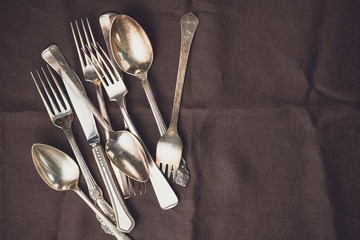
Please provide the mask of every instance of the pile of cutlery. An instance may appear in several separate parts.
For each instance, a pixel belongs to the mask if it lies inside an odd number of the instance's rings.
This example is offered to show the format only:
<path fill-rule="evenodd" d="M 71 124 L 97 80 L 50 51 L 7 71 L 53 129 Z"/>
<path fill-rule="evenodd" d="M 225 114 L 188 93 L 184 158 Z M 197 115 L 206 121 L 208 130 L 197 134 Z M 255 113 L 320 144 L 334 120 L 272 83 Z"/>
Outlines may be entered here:
<path fill-rule="evenodd" d="M 60 150 L 48 145 L 36 143 L 32 148 L 32 156 L 34 164 L 40 176 L 50 187 L 58 191 L 71 190 L 75 191 L 95 213 L 104 231 L 113 235 L 118 239 L 131 239 L 124 233 L 129 233 L 135 226 L 135 221 L 126 206 L 124 199 L 146 193 L 146 181 L 150 180 L 160 207 L 165 210 L 175 207 L 179 201 L 168 181 L 186 187 L 190 177 L 186 162 L 182 157 L 183 146 L 177 130 L 177 124 L 186 69 L 191 43 L 199 22 L 194 13 L 188 13 L 181 18 L 181 48 L 171 122 L 167 129 L 155 100 L 147 76 L 153 60 L 153 52 L 151 44 L 145 32 L 137 22 L 129 16 L 113 13 L 107 13 L 100 16 L 99 21 L 106 45 L 105 50 L 95 39 L 88 19 L 76 21 L 70 25 L 82 71 L 81 79 L 68 63 L 58 46 L 54 44 L 45 49 L 40 56 L 48 63 L 46 67 L 30 73 L 53 124 L 64 131 L 72 149 L 77 162 Z M 155 160 L 151 155 L 135 126 L 127 109 L 125 97 L 128 91 L 123 80 L 123 72 L 134 76 L 139 79 L 144 89 L 160 133 L 160 138 L 157 145 Z M 90 147 L 110 199 L 110 204 L 104 199 L 102 191 L 91 174 L 75 140 L 72 130 L 72 122 L 76 114 Z M 112 101 L 117 102 L 124 122 L 124 129 L 116 132 L 112 127 L 105 103 L 106 96 Z M 97 109 L 88 97 L 80 79 L 91 82 L 95 88 L 98 105 Z M 81 171 L 87 184 L 89 198 L 78 186 Z M 102 145 L 95 118 L 104 130 L 106 145 Z M 63 81 L 64 89 L 58 79 Z"/>

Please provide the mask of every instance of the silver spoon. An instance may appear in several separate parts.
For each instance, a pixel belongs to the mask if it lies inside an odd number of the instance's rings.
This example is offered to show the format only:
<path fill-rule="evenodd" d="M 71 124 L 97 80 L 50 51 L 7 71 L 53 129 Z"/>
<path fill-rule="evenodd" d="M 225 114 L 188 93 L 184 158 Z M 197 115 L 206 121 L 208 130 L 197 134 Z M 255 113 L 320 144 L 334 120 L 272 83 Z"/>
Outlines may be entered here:
<path fill-rule="evenodd" d="M 164 165 L 168 165 L 168 175 L 170 175 L 173 169 L 175 175 L 176 174 L 180 163 L 183 149 L 183 145 L 180 137 L 178 133 L 177 128 L 178 119 L 183 88 L 185 77 L 186 68 L 192 41 L 199 22 L 198 18 L 192 13 L 188 13 L 181 18 L 181 44 L 180 55 L 174 101 L 170 125 L 167 131 L 159 140 L 157 144 L 156 157 L 156 161 L 158 165 L 162 162 L 162 167 L 164 170 Z"/>
<path fill-rule="evenodd" d="M 127 131 L 113 131 L 86 95 L 80 89 L 76 84 L 80 81 L 74 71 L 68 63 L 57 45 L 54 44 L 43 51 L 42 56 L 45 61 L 61 76 L 63 80 L 67 82 L 75 92 L 87 106 L 94 116 L 102 126 L 109 134 L 109 138 L 106 143 L 105 147 L 107 155 L 116 166 L 127 175 L 137 181 L 144 182 L 148 180 L 149 176 L 149 170 L 145 151 L 142 145 L 134 135 Z"/>
<path fill-rule="evenodd" d="M 82 191 L 79 187 L 78 184 L 80 172 L 78 167 L 72 158 L 71 158 L 63 152 L 53 147 L 43 144 L 34 144 L 32 148 L 32 156 L 34 164 L 39 174 L 44 181 L 47 185 L 55 190 L 60 191 L 72 190 L 78 194 L 85 202 L 100 218 L 108 227 L 117 239 L 128 240 L 130 239 L 115 226 L 91 201 Z"/>
<path fill-rule="evenodd" d="M 149 70 L 152 64 L 153 58 L 153 52 L 151 44 L 145 32 L 139 24 L 135 20 L 128 16 L 120 14 L 113 20 L 110 33 L 111 48 L 115 59 L 120 68 L 125 72 L 138 78 L 141 82 L 144 89 L 157 124 L 161 136 L 165 134 L 167 129 L 153 95 L 147 76 Z M 181 186 L 186 186 L 190 178 L 189 173 L 187 169 L 185 160 L 182 157 L 179 169 L 181 173 L 174 176 L 174 181 Z"/>
<path fill-rule="evenodd" d="M 110 31 L 112 22 L 118 14 L 113 12 L 109 12 L 100 16 L 99 19 L 100 24 L 108 52 L 109 53 L 111 52 L 110 39 Z M 126 194 L 129 197 L 136 195 L 135 189 L 133 181 L 127 180 L 128 186 L 128 192 L 125 192 L 124 195 Z M 114 66 L 118 72 L 121 78 L 122 78 L 122 72 L 120 68 L 118 66 L 113 56 L 113 54 L 109 54 L 109 55 L 111 62 Z M 146 191 L 146 184 L 144 183 L 138 183 L 138 186 L 140 195 L 144 194 Z M 129 130 L 128 126 L 124 118 L 124 130 Z"/>

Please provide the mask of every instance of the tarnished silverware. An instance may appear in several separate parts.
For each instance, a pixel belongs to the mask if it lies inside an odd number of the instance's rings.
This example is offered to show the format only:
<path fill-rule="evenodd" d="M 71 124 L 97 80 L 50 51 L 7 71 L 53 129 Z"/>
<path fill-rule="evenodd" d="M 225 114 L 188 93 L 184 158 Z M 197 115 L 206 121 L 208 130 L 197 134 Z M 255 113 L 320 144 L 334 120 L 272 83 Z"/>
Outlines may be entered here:
<path fill-rule="evenodd" d="M 55 190 L 60 191 L 72 190 L 76 192 L 85 202 L 107 226 L 116 238 L 120 240 L 131 240 L 123 233 L 95 206 L 81 190 L 78 185 L 79 177 L 79 169 L 75 162 L 67 155 L 59 150 L 50 146 L 42 144 L 34 144 L 32 148 L 32 156 L 34 164 L 39 174 L 48 186 Z"/>
<path fill-rule="evenodd" d="M 104 200 L 102 191 L 95 181 L 88 168 L 75 140 L 72 130 L 72 124 L 74 116 L 73 112 L 66 98 L 55 77 L 49 68 L 48 69 L 58 90 L 59 96 L 53 86 L 50 82 L 48 74 L 45 71 L 42 67 L 43 78 L 37 69 L 37 77 L 31 72 L 32 77 L 43 102 L 53 124 L 57 127 L 63 130 L 75 155 L 77 161 L 84 176 L 89 192 L 90 197 L 95 203 L 109 218 L 115 222 L 115 215 L 113 210 L 108 203 Z M 107 228 L 103 226 L 104 230 L 109 233 Z M 50 91 L 46 85 L 50 86 Z M 47 85 L 45 82 L 46 79 Z"/>
<path fill-rule="evenodd" d="M 112 205 L 114 209 L 113 213 L 115 217 L 118 227 L 124 232 L 130 232 L 134 227 L 134 221 L 120 195 L 113 180 L 112 176 L 107 163 L 103 148 L 100 144 L 100 138 L 94 121 L 91 115 L 81 101 L 76 99 L 77 95 L 70 90 L 70 92 L 67 86 L 68 93 L 77 114 L 78 118 L 86 136 L 88 141 L 92 148 L 93 153 L 106 187 L 109 194 Z M 55 89 L 51 86 L 52 93 L 55 97 L 59 106 L 62 106 L 61 100 L 65 103 L 65 111 L 61 111 L 54 115 L 54 121 L 60 126 L 66 126 L 68 120 L 63 116 L 69 115 L 69 110 L 72 111 L 64 93 L 61 87 L 57 81 L 54 75 L 50 72 L 58 90 L 61 94 L 62 100 L 57 95 Z M 52 104 L 54 111 L 56 111 L 56 105 L 54 104 L 51 96 L 44 84 L 43 85 L 49 100 Z M 49 85 L 52 86 L 46 75 L 45 75 Z M 58 120 L 62 118 L 62 122 Z M 39 74 L 39 78 L 42 80 Z M 51 71 L 49 67 L 47 68 Z"/>
<path fill-rule="evenodd" d="M 181 44 L 180 55 L 177 78 L 175 94 L 173 107 L 171 121 L 169 127 L 167 131 L 159 140 L 157 145 L 156 156 L 156 161 L 157 165 L 161 168 L 165 175 L 167 170 L 168 177 L 170 178 L 171 173 L 176 175 L 181 159 L 183 149 L 183 145 L 180 137 L 178 134 L 177 126 L 180 107 L 181 99 L 187 64 L 188 59 L 191 45 L 195 32 L 199 23 L 198 18 L 192 13 L 188 13 L 181 18 Z"/>
<path fill-rule="evenodd" d="M 120 74 L 122 78 L 122 71 L 119 67 L 114 58 L 114 56 L 112 53 L 110 38 L 110 36 L 111 24 L 118 14 L 117 13 L 109 12 L 100 16 L 99 19 L 100 24 L 103 34 L 106 45 L 108 51 L 108 55 L 110 59 L 112 64 L 113 64 L 115 69 L 120 73 Z"/>
<path fill-rule="evenodd" d="M 112 52 L 117 63 L 122 70 L 127 73 L 136 77 L 140 80 L 145 92 L 154 116 L 161 136 L 165 134 L 167 129 L 153 95 L 147 76 L 149 70 L 152 64 L 153 58 L 153 52 L 151 44 L 145 32 L 137 22 L 129 16 L 123 15 L 119 15 L 113 20 L 110 35 L 110 39 Z M 182 186 L 186 186 L 190 177 L 187 169 L 185 160 L 182 157 L 181 165 L 179 168 L 178 174 L 173 178 L 174 182 Z M 125 52 L 127 54 L 121 54 Z"/>
<path fill-rule="evenodd" d="M 112 130 L 95 107 L 79 85 L 80 80 L 68 63 L 60 50 L 57 46 L 53 44 L 45 50 L 43 51 L 42 56 L 45 61 L 52 67 L 73 90 L 85 104 L 104 129 L 109 132 L 110 137 L 105 146 L 106 148 L 106 152 L 111 160 L 120 170 L 130 177 L 139 181 L 144 182 L 148 180 L 149 176 L 147 157 L 142 145 L 134 135 L 127 131 L 116 131 Z"/>
<path fill-rule="evenodd" d="M 86 28 L 83 20 L 81 18 L 82 34 L 77 21 L 75 21 L 76 32 L 72 23 L 70 23 L 72 32 L 78 55 L 82 69 L 85 80 L 90 82 L 94 85 L 96 92 L 99 108 L 102 115 L 109 125 L 111 126 L 104 99 L 101 84 L 100 79 L 96 73 L 94 68 L 87 59 L 83 57 L 82 52 L 79 48 L 85 48 L 85 44 L 84 37 L 88 46 L 91 42 L 95 43 L 94 37 L 88 20 L 86 17 L 86 22 L 87 28 Z M 128 177 L 123 173 L 110 161 L 110 165 L 118 181 L 121 190 L 125 199 L 134 196 L 134 189 Z M 105 136 L 108 141 L 109 138 L 109 133 L 105 131 Z"/>
<path fill-rule="evenodd" d="M 155 164 L 155 163 L 145 145 L 142 141 L 140 136 L 135 127 L 127 111 L 125 104 L 125 96 L 128 91 L 121 78 L 119 72 L 117 72 L 110 60 L 102 48 L 98 45 L 93 47 L 93 49 L 100 58 L 101 62 L 103 63 L 103 67 L 100 67 L 96 70 L 99 76 L 103 75 L 104 79 L 101 81 L 106 92 L 110 100 L 117 102 L 120 108 L 122 114 L 130 130 L 143 144 L 145 150 L 148 156 L 149 162 L 150 180 L 152 184 L 159 203 L 162 209 L 166 210 L 175 207 L 178 203 L 178 199 L 176 195 L 167 181 Z M 92 56 L 88 56 L 84 51 L 86 57 L 94 66 L 99 64 L 98 60 L 94 57 L 95 55 L 89 47 L 88 49 L 91 55 Z"/>
<path fill-rule="evenodd" d="M 109 35 L 110 33 L 111 24 L 113 20 L 117 15 L 116 13 L 105 13 L 99 17 L 99 21 L 103 35 L 109 54 L 111 52 L 110 41 Z M 133 192 L 136 196 L 138 191 L 140 195 L 146 193 L 146 185 L 145 183 L 130 181 L 130 183 L 134 186 L 134 190 Z M 125 120 L 123 119 L 124 124 L 124 128 L 125 130 L 129 130 Z M 122 77 L 121 69 L 116 65 L 117 69 Z M 115 63 L 115 61 L 112 56 L 112 53 L 110 56 L 112 62 Z"/>

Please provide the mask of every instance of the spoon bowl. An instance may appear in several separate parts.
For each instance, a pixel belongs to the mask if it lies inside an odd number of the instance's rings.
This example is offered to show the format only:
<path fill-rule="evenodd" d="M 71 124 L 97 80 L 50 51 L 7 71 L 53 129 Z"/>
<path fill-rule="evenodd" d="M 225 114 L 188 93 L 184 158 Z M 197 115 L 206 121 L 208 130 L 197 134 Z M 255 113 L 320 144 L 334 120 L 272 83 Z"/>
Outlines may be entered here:
<path fill-rule="evenodd" d="M 34 144 L 32 148 L 32 155 L 35 166 L 39 174 L 42 178 L 47 184 L 49 186 L 55 190 L 59 191 L 72 190 L 76 188 L 78 183 L 80 173 L 78 167 L 74 161 L 69 156 L 62 152 L 57 149 L 47 145 L 41 144 Z"/>
<path fill-rule="evenodd" d="M 135 180 L 142 182 L 146 182 L 149 177 L 149 168 L 147 162 L 147 156 L 143 147 L 138 146 L 140 143 L 138 139 L 134 135 L 127 131 L 118 131 L 110 133 L 111 135 L 105 146 L 106 153 L 115 165 L 120 169 L 126 169 L 126 175 Z"/>
<path fill-rule="evenodd" d="M 162 133 L 166 131 L 160 112 L 158 108 L 151 89 L 147 76 L 153 60 L 153 51 L 149 40 L 145 32 L 135 20 L 125 15 L 118 15 L 113 21 L 111 26 L 110 37 L 111 48 L 114 58 L 118 65 L 124 72 L 134 76 L 139 79 L 144 89 L 157 123 L 158 127 Z M 178 199 L 171 187 L 164 177 L 152 158 L 149 153 L 148 161 L 150 173 L 150 179 L 157 198 L 162 209 L 166 210 L 175 207 L 178 203 Z M 137 129 L 132 129 L 135 134 Z"/>
<path fill-rule="evenodd" d="M 107 218 L 91 201 L 81 190 L 78 186 L 79 176 L 80 178 L 80 172 L 78 167 L 73 159 L 63 152 L 55 148 L 48 145 L 42 144 L 34 144 L 32 148 L 32 156 L 34 164 L 39 174 L 48 186 L 55 190 L 60 191 L 72 190 L 78 194 L 84 201 L 97 215 L 106 225 L 117 239 L 126 240 L 130 240 L 130 238 L 128 237 Z"/>
<path fill-rule="evenodd" d="M 129 16 L 120 14 L 113 20 L 110 33 L 110 38 L 113 55 L 119 66 L 123 71 L 129 74 L 134 76 L 143 78 L 147 73 L 152 65 L 153 57 L 153 52 L 152 47 L 150 41 L 142 27 L 133 19 Z"/>

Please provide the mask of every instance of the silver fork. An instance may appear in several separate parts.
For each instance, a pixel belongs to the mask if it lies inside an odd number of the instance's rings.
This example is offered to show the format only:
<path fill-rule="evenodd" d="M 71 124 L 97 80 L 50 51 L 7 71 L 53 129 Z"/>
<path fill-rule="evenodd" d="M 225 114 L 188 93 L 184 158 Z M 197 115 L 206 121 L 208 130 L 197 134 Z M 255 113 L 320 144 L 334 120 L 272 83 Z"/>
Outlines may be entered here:
<path fill-rule="evenodd" d="M 47 87 L 43 78 L 38 70 L 36 70 L 38 77 L 38 81 L 32 72 L 30 72 L 47 111 L 53 124 L 57 127 L 63 130 L 67 138 L 86 181 L 90 196 L 95 203 L 112 221 L 116 221 L 114 212 L 110 205 L 104 200 L 102 191 L 95 181 L 88 168 L 83 157 L 82 156 L 75 139 L 72 130 L 72 124 L 74 117 L 74 115 L 69 103 L 63 91 L 50 68 L 47 66 L 49 72 L 58 90 L 57 92 L 49 80 L 48 74 L 47 74 L 43 67 L 42 72 L 50 89 Z M 98 220 L 102 223 L 102 227 L 106 233 L 111 233 L 107 226 L 98 218 Z"/>
<path fill-rule="evenodd" d="M 96 65 L 100 66 L 100 62 L 94 57 L 96 55 L 92 52 L 94 50 L 104 66 L 95 69 L 99 76 L 104 76 L 104 78 L 101 78 L 101 82 L 110 100 L 117 102 L 120 108 L 122 114 L 128 126 L 130 131 L 138 138 L 143 145 L 149 159 L 148 164 L 149 166 L 150 180 L 161 208 L 165 210 L 173 207 L 178 204 L 178 199 L 171 187 L 164 176 L 156 165 L 148 150 L 145 145 L 135 127 L 127 111 L 125 103 L 125 96 L 128 91 L 120 76 L 120 74 L 113 65 L 111 61 L 105 52 L 99 44 L 93 44 L 92 49 L 88 48 L 91 57 L 83 50 L 85 56 L 95 67 Z M 92 58 L 94 62 L 91 60 Z"/>
<path fill-rule="evenodd" d="M 70 23 L 74 40 L 79 58 L 85 80 L 93 83 L 96 91 L 97 99 L 101 114 L 110 126 L 111 126 L 110 120 L 107 112 L 102 90 L 100 78 L 104 75 L 97 75 L 95 68 L 100 67 L 96 65 L 95 66 L 91 65 L 90 61 L 84 57 L 80 48 L 80 43 L 82 48 L 86 49 L 85 45 L 91 47 L 91 42 L 95 43 L 94 37 L 88 20 L 86 17 L 86 23 L 85 25 L 83 19 L 80 20 L 82 28 L 82 33 L 80 30 L 78 22 L 75 21 L 76 32 L 74 29 L 74 24 Z M 110 161 L 113 170 L 125 199 L 129 198 L 137 194 L 134 187 L 134 180 L 131 179 L 124 174 Z M 146 192 L 146 187 L 145 183 L 139 183 L 139 191 L 140 195 Z M 108 139 L 109 133 L 105 131 L 106 140 Z M 92 56 L 93 62 L 96 56 Z M 85 36 L 86 44 L 84 38 Z"/>

